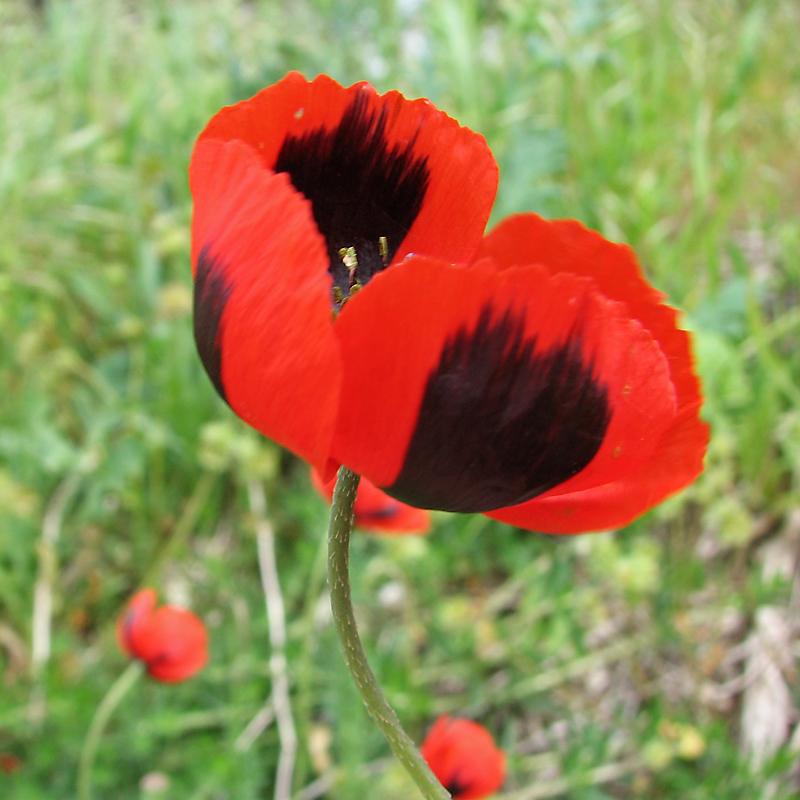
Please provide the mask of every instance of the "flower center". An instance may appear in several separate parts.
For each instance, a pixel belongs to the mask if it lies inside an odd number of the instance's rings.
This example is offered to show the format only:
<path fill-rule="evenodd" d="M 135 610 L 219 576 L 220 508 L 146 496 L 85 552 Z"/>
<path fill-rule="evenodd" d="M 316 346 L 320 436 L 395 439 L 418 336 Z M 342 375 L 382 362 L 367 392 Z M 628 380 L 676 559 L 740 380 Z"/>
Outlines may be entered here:
<path fill-rule="evenodd" d="M 334 311 L 338 312 L 349 296 L 359 291 L 368 280 L 378 271 L 389 265 L 389 252 L 387 236 L 380 236 L 378 242 L 378 248 L 380 256 L 380 266 L 375 266 L 374 261 L 374 256 L 369 249 L 362 247 L 362 251 L 368 255 L 359 262 L 359 253 L 355 246 L 343 247 L 339 249 L 338 254 L 341 264 L 332 261 L 329 269 L 334 279 L 332 294 Z"/>
<path fill-rule="evenodd" d="M 326 241 L 329 259 L 329 271 L 333 280 L 332 299 L 335 311 L 357 286 L 364 286 L 375 274 L 388 266 L 420 212 L 427 191 L 430 172 L 425 155 L 415 155 L 415 137 L 401 142 L 392 141 L 390 126 L 393 110 L 390 103 L 365 91 L 358 91 L 337 125 L 332 128 L 321 127 L 296 136 L 286 136 L 273 170 L 288 173 L 294 187 L 311 202 L 315 223 Z"/>

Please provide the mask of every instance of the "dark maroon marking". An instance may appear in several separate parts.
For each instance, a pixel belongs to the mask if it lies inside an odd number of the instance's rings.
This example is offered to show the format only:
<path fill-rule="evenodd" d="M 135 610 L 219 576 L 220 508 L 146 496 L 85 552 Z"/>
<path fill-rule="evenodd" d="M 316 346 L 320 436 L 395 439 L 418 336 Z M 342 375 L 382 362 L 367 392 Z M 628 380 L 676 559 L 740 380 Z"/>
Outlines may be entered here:
<path fill-rule="evenodd" d="M 368 110 L 368 94 L 359 90 L 335 129 L 320 128 L 297 137 L 286 137 L 273 170 L 288 173 L 294 187 L 311 201 L 316 224 L 326 240 L 329 259 L 329 270 L 337 287 L 347 296 L 351 285 L 350 273 L 339 255 L 340 248 L 354 247 L 357 254 L 357 278 L 363 286 L 390 262 L 418 215 L 428 186 L 429 174 L 426 156 L 414 157 L 414 140 L 405 145 L 397 144 L 390 147 L 385 138 L 389 111 L 386 107 Z M 381 254 L 380 237 L 386 237 L 388 256 L 385 261 Z"/>
<path fill-rule="evenodd" d="M 535 339 L 524 339 L 524 321 L 508 312 L 493 321 L 491 307 L 484 308 L 474 331 L 460 330 L 446 342 L 439 364 L 429 376 L 417 421 L 400 475 L 387 493 L 413 506 L 460 512 L 484 512 L 522 503 L 566 481 L 589 463 L 600 448 L 611 417 L 606 387 L 595 377 L 592 364 L 584 361 L 579 333 L 575 333 L 563 343 L 536 354 Z"/>
<path fill-rule="evenodd" d="M 135 609 L 128 609 L 125 613 L 123 618 L 121 630 L 121 638 L 126 650 L 132 653 L 134 648 L 131 639 L 134 627 L 137 623 L 141 615 L 139 611 Z"/>
<path fill-rule="evenodd" d="M 453 798 L 458 798 L 470 788 L 468 784 L 460 782 L 457 776 L 454 776 L 447 784 L 444 788 L 450 793 Z"/>
<path fill-rule="evenodd" d="M 134 624 L 136 620 L 137 614 L 134 610 L 128 610 L 124 615 L 122 627 L 124 638 L 128 641 Z"/>
<path fill-rule="evenodd" d="M 364 520 L 386 520 L 398 515 L 400 512 L 400 506 L 392 505 L 388 504 L 382 507 L 382 508 L 365 512 L 359 515 Z"/>
<path fill-rule="evenodd" d="M 194 334 L 199 355 L 207 373 L 220 396 L 227 402 L 225 391 L 221 378 L 222 356 L 220 342 L 222 318 L 231 289 L 225 279 L 220 262 L 210 255 L 208 245 L 201 250 L 198 260 L 194 286 Z"/>

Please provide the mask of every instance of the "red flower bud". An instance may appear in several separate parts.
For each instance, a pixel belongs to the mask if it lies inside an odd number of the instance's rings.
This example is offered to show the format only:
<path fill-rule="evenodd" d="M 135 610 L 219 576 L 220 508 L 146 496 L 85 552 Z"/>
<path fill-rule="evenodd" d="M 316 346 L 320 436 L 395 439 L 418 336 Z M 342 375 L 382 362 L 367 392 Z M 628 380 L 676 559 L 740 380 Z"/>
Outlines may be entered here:
<path fill-rule="evenodd" d="M 420 748 L 420 752 L 437 778 L 452 795 L 454 800 L 476 800 L 489 796 L 499 789 L 505 779 L 505 754 L 495 746 L 493 738 L 484 727 L 473 721 L 442 716 L 435 723 Z"/>
<path fill-rule="evenodd" d="M 157 596 L 154 589 L 146 588 L 134 595 L 117 625 L 118 642 L 124 653 L 145 662 L 149 676 L 161 681 L 171 683 L 186 680 L 201 670 L 208 660 L 208 634 L 201 620 L 188 610 L 168 605 L 155 609 Z"/>

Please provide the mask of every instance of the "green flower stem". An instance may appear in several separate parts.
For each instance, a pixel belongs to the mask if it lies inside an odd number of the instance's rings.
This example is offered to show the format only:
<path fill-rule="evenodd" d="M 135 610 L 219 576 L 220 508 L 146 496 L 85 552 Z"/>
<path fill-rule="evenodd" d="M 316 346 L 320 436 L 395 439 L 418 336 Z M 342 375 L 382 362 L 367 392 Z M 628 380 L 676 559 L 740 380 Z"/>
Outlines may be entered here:
<path fill-rule="evenodd" d="M 394 754 L 405 768 L 427 800 L 450 800 L 451 796 L 438 781 L 401 725 L 397 715 L 385 699 L 367 660 L 357 629 L 351 599 L 349 576 L 349 544 L 353 523 L 353 510 L 360 476 L 342 466 L 339 473 L 333 496 L 328 539 L 328 574 L 333 615 L 345 661 L 368 710 L 387 740 Z"/>
<path fill-rule="evenodd" d="M 90 800 L 91 794 L 92 771 L 98 747 L 106 726 L 111 715 L 121 700 L 143 673 L 145 669 L 144 663 L 138 660 L 133 660 L 112 685 L 98 707 L 90 725 L 82 750 L 79 763 L 76 800 Z"/>

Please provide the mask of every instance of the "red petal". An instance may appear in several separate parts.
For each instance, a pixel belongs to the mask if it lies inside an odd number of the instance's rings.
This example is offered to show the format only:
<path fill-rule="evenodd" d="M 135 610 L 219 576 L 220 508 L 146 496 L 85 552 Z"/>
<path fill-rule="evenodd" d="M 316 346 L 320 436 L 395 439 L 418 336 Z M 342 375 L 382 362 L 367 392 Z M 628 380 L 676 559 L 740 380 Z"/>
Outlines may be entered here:
<path fill-rule="evenodd" d="M 569 339 L 579 343 L 584 360 L 591 363 L 598 382 L 606 387 L 613 415 L 597 454 L 586 468 L 566 482 L 575 490 L 605 483 L 630 472 L 647 458 L 674 417 L 675 404 L 665 359 L 649 334 L 624 314 L 624 307 L 597 294 L 591 281 L 567 275 L 552 276 L 539 266 L 500 270 L 488 259 L 469 267 L 452 266 L 424 258 L 412 258 L 400 267 L 377 275 L 367 288 L 348 301 L 333 326 L 341 342 L 345 372 L 339 415 L 331 455 L 383 487 L 391 487 L 402 470 L 429 378 L 437 370 L 447 345 L 459 331 L 474 332 L 487 308 L 499 318 L 508 313 L 523 320 L 525 344 L 538 354 Z M 480 453 L 459 454 L 457 436 L 449 457 L 429 465 L 431 475 L 421 477 L 423 482 L 435 484 L 438 476 L 452 471 L 457 479 L 464 465 L 480 458 Z M 499 408 L 497 418 L 507 417 L 507 409 Z M 472 386 L 461 386 L 457 391 L 470 393 Z M 469 417 L 462 430 L 471 432 Z M 463 491 L 469 495 L 470 485 L 464 484 Z M 549 420 L 540 421 L 546 429 Z"/>
<path fill-rule="evenodd" d="M 386 494 L 366 478 L 361 477 L 354 507 L 354 522 L 355 526 L 377 533 L 414 534 L 426 534 L 431 528 L 430 516 L 426 511 L 407 505 Z M 330 502 L 333 495 L 336 479 L 324 483 L 318 472 L 312 468 L 311 473 L 312 483 L 317 491 Z"/>
<path fill-rule="evenodd" d="M 287 138 L 297 139 L 320 130 L 334 131 L 358 95 L 366 96 L 368 114 L 386 110 L 387 123 L 384 139 L 387 149 L 411 147 L 412 157 L 425 159 L 429 174 L 424 200 L 420 212 L 393 260 L 399 261 L 410 252 L 422 253 L 455 262 L 470 260 L 480 243 L 497 188 L 498 169 L 484 138 L 457 123 L 426 100 L 407 100 L 395 90 L 381 96 L 368 83 L 359 83 L 345 89 L 326 75 L 321 75 L 309 82 L 297 72 L 292 72 L 276 84 L 264 89 L 251 99 L 223 109 L 209 122 L 199 139 L 241 140 L 259 154 L 265 166 L 272 169 Z"/>
<path fill-rule="evenodd" d="M 532 213 L 512 216 L 499 223 L 483 241 L 479 256 L 492 256 L 500 268 L 537 263 L 553 274 L 564 272 L 592 278 L 605 296 L 625 303 L 631 316 L 650 331 L 667 357 L 680 409 L 694 403 L 699 408 L 701 400 L 698 378 L 694 372 L 688 333 L 677 327 L 678 312 L 663 303 L 664 295 L 653 288 L 644 278 L 634 252 L 630 247 L 611 242 L 574 220 L 548 221 Z"/>
<path fill-rule="evenodd" d="M 208 638 L 206 630 L 201 620 L 188 610 L 166 605 L 156 610 L 143 627 L 142 638 L 147 644 L 147 657 L 142 656 L 152 677 L 163 682 L 176 682 L 185 680 L 197 673 L 208 662 Z"/>
<path fill-rule="evenodd" d="M 443 786 L 453 793 L 453 800 L 477 800 L 489 796 L 500 788 L 505 778 L 505 755 L 496 746 L 489 732 L 480 724 L 464 719 L 453 719 L 442 715 L 434 724 L 420 748 L 421 754 Z"/>
<path fill-rule="evenodd" d="M 313 224 L 309 204 L 292 188 L 286 176 L 272 174 L 250 148 L 240 142 L 201 141 L 195 148 L 190 167 L 190 182 L 195 204 L 192 226 L 192 257 L 196 278 L 196 326 L 199 348 L 213 380 L 216 365 L 220 374 L 215 382 L 234 411 L 253 427 L 322 469 L 325 464 L 337 406 L 341 362 L 331 326 L 330 278 L 324 242 Z"/>
<path fill-rule="evenodd" d="M 504 269 L 522 263 L 539 263 L 553 274 L 563 272 L 592 277 L 606 296 L 624 303 L 632 316 L 643 324 L 659 343 L 667 359 L 678 403 L 678 413 L 650 458 L 634 472 L 615 482 L 565 495 L 566 485 L 518 506 L 493 512 L 489 516 L 523 527 L 551 533 L 575 533 L 623 526 L 694 480 L 702 470 L 708 439 L 708 426 L 698 418 L 702 398 L 691 352 L 689 335 L 677 327 L 678 312 L 662 303 L 663 295 L 651 287 L 644 278 L 631 248 L 609 242 L 572 219 L 549 222 L 530 213 L 509 218 L 498 225 L 485 239 L 480 253 L 493 256 Z"/>
<path fill-rule="evenodd" d="M 689 410 L 682 414 L 666 432 L 648 461 L 633 472 L 612 483 L 585 490 L 557 496 L 543 496 L 513 507 L 490 512 L 488 516 L 516 526 L 545 533 L 570 534 L 613 529 L 625 526 L 668 497 L 686 487 L 702 473 L 704 457 L 709 436 L 708 426 L 697 418 L 696 412 Z"/>
<path fill-rule="evenodd" d="M 118 621 L 116 628 L 117 640 L 121 650 L 128 656 L 140 657 L 140 640 L 138 634 L 142 621 L 151 614 L 157 600 L 157 594 L 153 588 L 145 588 L 136 593 L 127 604 L 125 611 Z"/>

